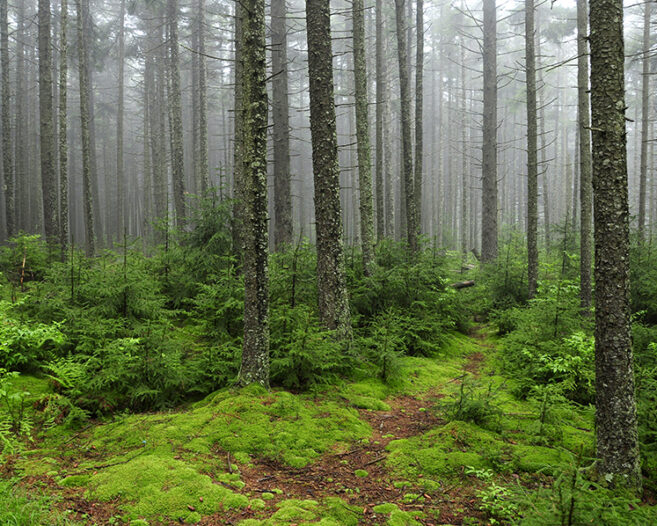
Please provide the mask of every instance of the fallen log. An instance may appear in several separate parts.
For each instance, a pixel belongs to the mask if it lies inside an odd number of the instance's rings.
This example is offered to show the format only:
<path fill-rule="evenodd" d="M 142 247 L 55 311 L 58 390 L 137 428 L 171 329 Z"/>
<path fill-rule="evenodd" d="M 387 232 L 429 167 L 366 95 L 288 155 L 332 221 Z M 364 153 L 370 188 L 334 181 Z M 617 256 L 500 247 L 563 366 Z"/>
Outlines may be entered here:
<path fill-rule="evenodd" d="M 475 286 L 475 281 L 473 280 L 469 280 L 467 281 L 459 282 L 451 284 L 450 287 L 454 288 L 458 290 L 461 289 Z"/>

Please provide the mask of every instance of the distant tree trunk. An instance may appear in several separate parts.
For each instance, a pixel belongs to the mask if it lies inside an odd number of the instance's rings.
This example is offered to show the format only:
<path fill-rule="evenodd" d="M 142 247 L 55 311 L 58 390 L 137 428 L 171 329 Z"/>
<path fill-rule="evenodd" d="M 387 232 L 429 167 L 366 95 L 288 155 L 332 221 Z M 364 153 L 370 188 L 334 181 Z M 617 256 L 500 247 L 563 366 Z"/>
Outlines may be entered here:
<path fill-rule="evenodd" d="M 424 4 L 423 0 L 417 0 L 416 13 L 416 75 L 415 98 L 415 162 L 414 166 L 415 176 L 415 195 L 416 221 L 418 232 L 422 232 L 423 168 L 423 157 L 424 153 L 423 142 L 423 104 L 424 92 L 423 88 L 424 64 Z"/>
<path fill-rule="evenodd" d="M 27 130 L 27 104 L 25 43 L 26 39 L 25 24 L 25 0 L 19 0 L 17 8 L 16 69 L 16 103 L 15 136 L 14 146 L 15 150 L 15 175 L 14 179 L 15 203 L 15 230 L 23 229 L 27 230 L 29 221 L 28 215 L 29 209 L 28 171 L 27 152 L 28 139 Z"/>
<path fill-rule="evenodd" d="M 381 241 L 386 235 L 385 227 L 386 213 L 384 202 L 384 145 L 383 141 L 385 100 L 387 88 L 385 74 L 384 37 L 383 3 L 376 1 L 375 6 L 376 42 L 376 154 L 375 176 L 376 196 L 376 231 L 377 241 Z"/>
<path fill-rule="evenodd" d="M 5 209 L 7 237 L 11 237 L 16 233 L 15 214 L 14 177 L 14 166 L 12 154 L 11 123 L 9 107 L 11 98 L 10 87 L 9 60 L 8 0 L 0 0 L 0 49 L 2 104 L 2 140 L 4 187 Z"/>
<path fill-rule="evenodd" d="M 462 162 L 461 171 L 461 205 L 460 228 L 460 238 L 461 252 L 464 258 L 468 252 L 467 243 L 467 209 L 468 181 L 469 175 L 467 169 L 467 131 L 466 133 L 467 105 L 466 70 L 465 59 L 465 44 L 462 37 L 460 44 L 460 58 L 461 62 L 460 66 L 462 96 L 461 97 L 461 146 L 462 150 L 461 157 Z"/>
<path fill-rule="evenodd" d="M 58 222 L 57 187 L 55 163 L 53 98 L 51 43 L 51 23 L 50 0 L 39 0 L 38 7 L 39 79 L 39 108 L 40 130 L 40 150 L 43 212 L 45 236 L 49 244 L 57 243 L 59 237 Z"/>
<path fill-rule="evenodd" d="M 406 206 L 406 237 L 412 255 L 418 253 L 418 234 L 413 165 L 413 158 L 411 128 L 411 100 L 408 58 L 408 51 L 405 39 L 406 18 L 404 12 L 405 0 L 395 0 L 396 10 L 398 61 L 399 61 L 402 146 L 403 186 L 405 194 L 403 200 Z"/>
<path fill-rule="evenodd" d="M 545 236 L 545 242 L 546 250 L 549 250 L 551 242 L 550 239 L 550 220 L 549 197 L 549 189 L 547 171 L 548 173 L 548 164 L 546 152 L 547 146 L 545 124 L 545 118 L 543 92 L 543 85 L 541 59 L 541 45 L 540 30 L 537 29 L 538 36 L 536 43 L 538 71 L 537 72 L 538 84 L 540 88 L 538 92 L 539 121 L 540 131 L 540 158 L 542 189 L 541 189 L 543 208 Z M 537 26 L 540 22 L 540 18 L 537 17 Z"/>
<path fill-rule="evenodd" d="M 340 339 L 351 338 L 351 322 L 344 264 L 343 232 L 341 214 L 337 135 L 334 95 L 330 17 L 330 0 L 306 0 L 306 12 L 308 47 L 308 61 L 310 85 L 310 115 L 315 196 L 315 212 L 316 222 L 318 295 L 320 319 L 324 326 L 335 331 Z"/>
<path fill-rule="evenodd" d="M 88 66 L 86 62 L 88 55 L 86 48 L 86 38 L 83 38 L 83 19 L 84 15 L 81 0 L 75 0 L 77 19 L 78 45 L 80 106 L 81 126 L 82 158 L 83 170 L 82 174 L 83 180 L 83 195 L 85 226 L 85 250 L 88 257 L 93 257 L 95 249 L 93 202 L 91 178 L 91 146 L 89 124 L 89 117 L 88 76 Z"/>
<path fill-rule="evenodd" d="M 642 56 L 642 103 L 641 132 L 639 198 L 638 225 L 638 231 L 639 243 L 643 244 L 645 240 L 646 202 L 647 175 L 648 167 L 648 134 L 650 115 L 650 68 L 651 54 L 650 43 L 651 1 L 645 1 L 644 7 L 643 45 Z"/>
<path fill-rule="evenodd" d="M 117 122 L 116 179 L 117 202 L 116 213 L 116 228 L 119 240 L 125 231 L 123 227 L 126 209 L 125 208 L 125 177 L 124 154 L 124 95 L 125 41 L 125 0 L 121 0 L 119 19 L 118 55 L 118 66 L 119 72 Z"/>
<path fill-rule="evenodd" d="M 578 100 L 579 134 L 580 188 L 580 297 L 582 310 L 585 314 L 589 314 L 592 301 L 591 268 L 592 256 L 591 236 L 592 220 L 592 182 L 590 119 L 588 44 L 588 9 L 587 0 L 577 0 L 578 53 Z"/>
<path fill-rule="evenodd" d="M 526 78 L 527 140 L 527 237 L 528 259 L 528 294 L 530 299 L 534 298 L 537 291 L 538 275 L 538 173 L 537 136 L 538 132 L 537 117 L 537 101 L 535 49 L 534 0 L 525 0 L 525 36 L 526 58 Z"/>
<path fill-rule="evenodd" d="M 292 244 L 293 229 L 292 218 L 291 189 L 289 119 L 287 47 L 286 0 L 271 0 L 271 34 L 272 56 L 272 107 L 273 129 L 274 165 L 274 207 L 275 211 L 274 238 L 274 245 L 277 250 Z"/>
<path fill-rule="evenodd" d="M 365 44 L 365 28 L 363 0 L 353 0 L 353 40 L 356 116 L 358 164 L 360 203 L 360 228 L 364 273 L 369 276 L 374 256 L 373 251 L 373 204 L 371 166 L 370 136 L 367 93 L 367 78 Z"/>
<path fill-rule="evenodd" d="M 591 93 L 593 152 L 592 150 L 595 235 L 595 289 L 596 401 L 597 469 L 602 479 L 612 484 L 641 489 L 641 467 L 639 455 L 631 333 L 631 323 L 629 293 L 629 223 L 624 78 L 623 0 L 595 0 L 590 7 Z"/>
<path fill-rule="evenodd" d="M 209 189 L 210 185 L 208 151 L 208 127 L 207 116 L 208 112 L 207 91 L 207 70 L 205 36 L 205 0 L 198 0 L 198 45 L 199 53 L 198 57 L 199 105 L 199 164 L 198 168 L 202 194 Z"/>
<path fill-rule="evenodd" d="M 167 0 L 167 15 L 169 34 L 170 74 L 171 89 L 168 97 L 170 106 L 172 123 L 171 128 L 172 150 L 171 154 L 172 164 L 173 198 L 176 215 L 176 222 L 177 226 L 183 226 L 186 218 L 184 158 L 180 77 L 178 29 L 178 0 Z"/>
<path fill-rule="evenodd" d="M 61 0 L 60 11 L 60 45 L 59 92 L 59 159 L 60 181 L 60 240 L 62 261 L 66 259 L 69 235 L 68 183 L 68 144 L 67 121 L 68 106 L 67 93 L 68 67 L 68 0 Z"/>
<path fill-rule="evenodd" d="M 241 87 L 243 66 L 242 41 L 242 30 L 244 23 L 244 14 L 241 2 L 235 2 L 234 29 L 234 61 L 235 65 L 234 72 L 234 124 L 233 128 L 234 136 L 233 167 L 233 213 L 231 229 L 232 233 L 233 253 L 237 258 L 241 259 L 242 246 L 241 231 L 242 226 L 241 199 L 242 176 L 241 172 L 242 124 L 242 97 L 243 91 Z"/>
<path fill-rule="evenodd" d="M 483 9 L 483 60 L 484 64 L 483 81 L 483 115 L 482 190 L 482 245 L 481 260 L 485 263 L 494 261 L 498 254 L 498 225 L 497 152 L 497 47 L 496 22 L 496 0 L 484 0 Z"/>
<path fill-rule="evenodd" d="M 239 381 L 242 385 L 257 383 L 269 387 L 269 336 L 268 313 L 269 298 L 268 275 L 267 125 L 268 113 L 268 101 L 266 85 L 265 0 L 243 0 L 243 8 L 248 15 L 243 19 L 242 36 L 243 70 L 241 87 L 243 93 L 242 116 L 242 145 L 241 171 L 243 186 L 242 191 L 245 210 L 243 234 L 244 246 L 244 268 L 245 291 L 243 352 Z"/>

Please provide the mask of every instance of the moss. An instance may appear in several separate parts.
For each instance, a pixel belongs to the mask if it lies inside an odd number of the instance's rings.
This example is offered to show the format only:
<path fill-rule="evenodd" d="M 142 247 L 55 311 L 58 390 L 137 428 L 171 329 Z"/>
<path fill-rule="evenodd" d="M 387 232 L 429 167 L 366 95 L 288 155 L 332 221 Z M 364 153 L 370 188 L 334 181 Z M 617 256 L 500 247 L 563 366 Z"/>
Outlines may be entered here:
<path fill-rule="evenodd" d="M 145 520 L 141 519 L 138 519 L 130 521 L 130 526 L 149 526 L 148 522 Z"/>
<path fill-rule="evenodd" d="M 268 501 L 274 499 L 274 494 L 269 492 L 263 492 L 261 495 L 262 499 L 266 501 Z"/>
<path fill-rule="evenodd" d="M 514 448 L 515 465 L 518 470 L 531 473 L 540 472 L 550 475 L 558 471 L 565 469 L 574 464 L 575 459 L 573 454 L 568 451 L 561 449 L 557 449 L 539 446 L 530 446 L 520 445 Z"/>
<path fill-rule="evenodd" d="M 372 410 L 379 411 L 391 411 L 391 406 L 381 400 L 372 397 L 362 396 L 355 396 L 351 398 L 351 404 L 356 408 Z"/>
<path fill-rule="evenodd" d="M 122 506 L 131 518 L 145 517 L 159 519 L 166 517 L 175 520 L 181 519 L 191 523 L 199 513 L 206 515 L 214 513 L 220 508 L 227 509 L 244 507 L 248 505 L 248 499 L 244 496 L 235 494 L 226 488 L 212 483 L 209 477 L 201 474 L 181 461 L 153 455 L 146 455 L 137 457 L 125 464 L 113 466 L 93 476 L 90 482 L 90 497 L 100 500 L 111 500 L 119 496 L 126 503 Z"/>
<path fill-rule="evenodd" d="M 295 521 L 300 520 L 309 521 L 317 519 L 318 502 L 313 500 L 303 500 L 291 499 L 283 501 L 278 505 L 279 509 L 272 516 L 272 520 L 277 521 Z"/>
<path fill-rule="evenodd" d="M 254 498 L 256 499 L 252 499 L 249 503 L 249 508 L 253 509 L 254 510 L 261 510 L 265 508 L 266 504 L 264 500 L 259 498 Z"/>
<path fill-rule="evenodd" d="M 373 512 L 377 514 L 385 514 L 387 515 L 398 509 L 398 508 L 395 504 L 391 503 L 384 503 L 373 507 Z"/>
<path fill-rule="evenodd" d="M 358 469 L 354 471 L 354 474 L 358 477 L 362 478 L 366 478 L 368 476 L 368 472 L 366 470 L 360 469 Z"/>
<path fill-rule="evenodd" d="M 67 487 L 77 487 L 86 486 L 89 482 L 92 476 L 88 475 L 73 475 L 63 479 L 58 483 L 62 486 Z"/>
<path fill-rule="evenodd" d="M 33 458 L 31 456 L 27 458 L 18 460 L 16 464 L 19 471 L 26 476 L 41 476 L 57 470 L 59 464 L 56 459 L 47 456 L 39 458 Z"/>
<path fill-rule="evenodd" d="M 390 503 L 383 503 L 385 504 L 378 505 L 373 508 L 374 513 L 382 515 L 389 515 L 387 522 L 388 526 L 421 526 L 421 523 L 414 519 L 425 515 L 419 512 L 405 512 L 400 510 L 397 505 Z"/>

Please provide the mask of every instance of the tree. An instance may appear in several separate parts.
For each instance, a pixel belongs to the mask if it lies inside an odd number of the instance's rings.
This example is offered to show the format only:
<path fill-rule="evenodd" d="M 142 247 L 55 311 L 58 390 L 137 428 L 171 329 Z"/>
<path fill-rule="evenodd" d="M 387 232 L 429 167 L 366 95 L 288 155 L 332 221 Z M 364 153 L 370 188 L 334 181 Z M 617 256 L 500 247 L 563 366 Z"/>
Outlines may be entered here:
<path fill-rule="evenodd" d="M 178 25 L 178 0 L 167 0 L 167 15 L 169 43 L 170 89 L 168 96 L 171 114 L 171 144 L 172 172 L 174 205 L 176 214 L 176 222 L 179 226 L 184 224 L 186 216 L 184 175 L 184 161 L 182 115 L 179 56 Z"/>
<path fill-rule="evenodd" d="M 0 0 L 0 51 L 2 114 L 1 113 L 4 189 L 6 222 L 7 236 L 10 237 L 14 235 L 16 229 L 15 222 L 14 173 L 14 164 L 12 154 L 11 124 L 9 108 L 11 96 L 10 91 L 9 60 L 8 0 Z"/>
<path fill-rule="evenodd" d="M 384 204 L 384 111 L 386 104 L 387 89 L 386 82 L 386 67 L 384 53 L 384 35 L 383 2 L 376 1 L 375 6 L 376 44 L 376 132 L 375 144 L 376 154 L 375 175 L 376 197 L 376 228 L 377 240 L 381 241 L 385 235 L 386 210 Z"/>
<path fill-rule="evenodd" d="M 650 38 L 650 29 L 651 7 L 652 2 L 649 0 L 644 3 L 644 9 L 642 53 L 642 100 L 640 165 L 638 225 L 638 232 L 639 242 L 643 243 L 645 239 L 646 207 L 646 195 L 648 163 L 648 146 L 649 148 L 648 136 L 650 108 L 650 63 L 651 59 Z"/>
<path fill-rule="evenodd" d="M 239 380 L 241 384 L 259 383 L 265 387 L 269 386 L 269 336 L 268 313 L 269 298 L 268 275 L 267 154 L 267 135 L 268 101 L 266 85 L 265 4 L 264 0 L 247 0 L 242 2 L 246 15 L 243 19 L 241 48 L 243 56 L 242 87 L 243 99 L 241 108 L 242 114 L 242 136 L 241 160 L 242 193 L 244 209 L 243 223 L 245 300 L 244 307 L 244 334 L 241 366 Z"/>
<path fill-rule="evenodd" d="M 421 232 L 422 226 L 422 203 L 423 181 L 423 157 L 424 153 L 423 136 L 423 102 L 424 92 L 423 87 L 424 65 L 424 4 L 423 0 L 417 0 L 416 13 L 416 73 L 415 96 L 415 162 L 414 166 L 415 176 L 415 204 L 417 219 L 417 227 Z"/>
<path fill-rule="evenodd" d="M 351 323 L 344 265 L 343 234 L 341 212 L 337 138 L 332 63 L 332 48 L 330 18 L 330 0 L 306 0 L 306 13 L 308 48 L 308 62 L 310 86 L 310 117 L 316 217 L 318 297 L 320 320 L 326 328 L 336 331 L 338 338 L 345 339 L 351 337 Z"/>
<path fill-rule="evenodd" d="M 82 2 L 87 0 L 75 0 L 78 38 L 78 70 L 80 94 L 80 104 L 82 155 L 83 204 L 84 208 L 85 240 L 85 249 L 87 256 L 91 257 L 95 254 L 94 209 L 92 190 L 91 171 L 91 142 L 89 122 L 90 103 L 88 85 L 88 66 L 86 61 L 88 56 L 86 48 L 87 42 L 83 35 L 83 19 L 84 15 Z"/>
<path fill-rule="evenodd" d="M 365 28 L 363 0 L 353 0 L 353 40 L 355 91 L 357 148 L 360 201 L 360 228 L 364 274 L 369 275 L 374 256 L 373 251 L 374 246 L 373 237 L 373 207 L 370 138 L 367 92 L 367 76 L 365 46 Z"/>
<path fill-rule="evenodd" d="M 125 214 L 125 177 L 124 154 L 124 112 L 125 102 L 124 87 L 125 81 L 124 77 L 125 59 L 125 0 L 121 0 L 119 19 L 118 52 L 118 65 L 119 69 L 118 90 L 117 129 L 116 172 L 117 193 L 116 222 L 117 232 L 120 237 L 123 233 L 123 225 Z"/>
<path fill-rule="evenodd" d="M 59 155 L 60 189 L 59 195 L 60 203 L 60 246 L 63 261 L 66 257 L 69 233 L 68 176 L 68 149 L 67 116 L 68 108 L 67 91 L 68 69 L 68 0 L 61 0 L 60 9 L 60 53 L 59 58 L 60 62 L 59 73 Z"/>
<path fill-rule="evenodd" d="M 486 263 L 491 262 L 497 258 L 498 252 L 498 220 L 497 157 L 497 47 L 496 20 L 496 0 L 484 0 L 483 6 L 483 111 L 482 192 L 482 245 L 481 260 Z"/>
<path fill-rule="evenodd" d="M 527 237 L 528 259 L 528 295 L 530 299 L 534 297 L 537 291 L 538 273 L 538 165 L 537 136 L 538 132 L 537 115 L 537 103 L 535 41 L 534 12 L 534 0 L 525 0 L 526 84 L 527 135 Z"/>
<path fill-rule="evenodd" d="M 590 6 L 592 148 L 595 236 L 595 302 L 596 420 L 598 471 L 602 478 L 612 483 L 640 488 L 641 480 L 631 339 L 631 323 L 629 293 L 629 221 L 624 80 L 623 0 L 593 0 Z"/>
<path fill-rule="evenodd" d="M 288 81 L 286 8 L 285 0 L 271 0 L 271 34 L 272 56 L 272 107 L 273 129 L 274 165 L 274 220 L 274 244 L 276 249 L 291 245 L 293 233 L 291 193 L 290 152 Z"/>
<path fill-rule="evenodd" d="M 210 185 L 209 176 L 208 147 L 208 130 L 207 115 L 208 111 L 207 92 L 207 70 L 205 44 L 205 0 L 198 0 L 198 55 L 197 59 L 198 63 L 199 101 L 199 165 L 198 167 L 202 193 L 207 191 Z"/>
<path fill-rule="evenodd" d="M 402 157 L 403 187 L 404 191 L 403 201 L 406 211 L 406 233 L 408 245 L 412 254 L 418 253 L 418 234 L 413 163 L 412 139 L 411 134 L 411 100 L 407 45 L 405 41 L 405 30 L 406 26 L 404 8 L 406 0 L 395 0 L 396 12 L 396 29 L 399 67 L 401 107 Z"/>
<path fill-rule="evenodd" d="M 591 270 L 592 254 L 591 240 L 592 216 L 592 184 L 590 118 L 588 47 L 587 35 L 588 25 L 587 17 L 588 11 L 588 0 L 577 0 L 578 61 L 578 107 L 579 131 L 580 194 L 580 294 L 581 306 L 585 314 L 589 314 L 592 300 Z"/>
<path fill-rule="evenodd" d="M 54 136 L 53 94 L 52 71 L 51 42 L 51 23 L 50 0 L 39 0 L 38 7 L 39 84 L 40 153 L 44 227 L 46 239 L 50 245 L 58 240 L 58 218 L 57 191 Z"/>

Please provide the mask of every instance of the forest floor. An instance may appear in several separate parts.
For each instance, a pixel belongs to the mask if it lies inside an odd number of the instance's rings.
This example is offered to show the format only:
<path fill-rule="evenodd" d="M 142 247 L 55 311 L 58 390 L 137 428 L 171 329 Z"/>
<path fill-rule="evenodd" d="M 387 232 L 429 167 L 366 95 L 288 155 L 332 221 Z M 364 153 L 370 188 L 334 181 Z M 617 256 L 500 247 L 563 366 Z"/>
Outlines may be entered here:
<path fill-rule="evenodd" d="M 118 416 L 111 422 L 96 422 L 76 432 L 55 427 L 42 433 L 33 445 L 0 468 L 0 477 L 13 477 L 26 495 L 47 494 L 56 513 L 68 517 L 66 524 L 180 524 L 264 526 L 389 524 L 393 526 L 501 523 L 518 511 L 507 494 L 529 495 L 534 489 L 550 487 L 551 474 L 574 463 L 575 456 L 593 450 L 592 411 L 586 408 L 552 416 L 558 425 L 549 426 L 545 407 L 512 397 L 513 381 L 498 374 L 495 342 L 482 326 L 469 336 L 449 335 L 438 358 L 402 357 L 396 385 L 387 385 L 375 378 L 322 388 L 308 395 L 252 388 L 220 391 L 190 406 L 169 412 Z M 34 391 L 47 390 L 43 380 L 35 379 Z"/>

